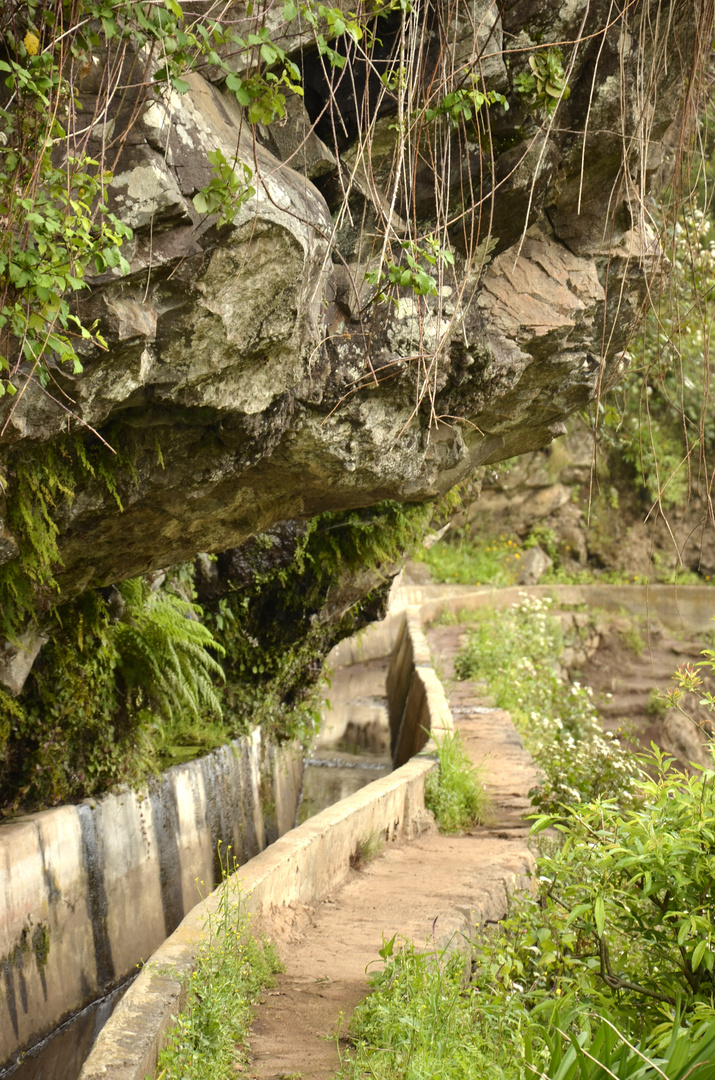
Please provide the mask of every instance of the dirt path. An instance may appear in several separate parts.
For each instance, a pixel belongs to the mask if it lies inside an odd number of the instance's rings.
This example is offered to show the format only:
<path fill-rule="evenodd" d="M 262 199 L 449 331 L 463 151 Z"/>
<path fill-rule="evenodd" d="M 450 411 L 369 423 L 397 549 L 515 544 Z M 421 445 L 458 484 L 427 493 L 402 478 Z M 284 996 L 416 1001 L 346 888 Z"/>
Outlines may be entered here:
<path fill-rule="evenodd" d="M 354 870 L 341 890 L 316 908 L 288 912 L 283 926 L 270 926 L 287 969 L 258 1008 L 251 1035 L 250 1075 L 258 1080 L 285 1080 L 300 1077 L 304 1080 L 329 1080 L 337 1074 L 342 1043 L 335 1040 L 338 1029 L 344 1033 L 354 1007 L 368 993 L 366 966 L 376 958 L 383 941 L 396 933 L 417 942 L 445 947 L 457 935 L 469 933 L 473 926 L 500 919 L 506 911 L 508 892 L 523 886 L 531 863 L 522 816 L 528 805 L 527 793 L 537 777 L 506 712 L 490 708 L 473 684 L 460 683 L 451 698 L 455 722 L 475 763 L 485 762 L 485 776 L 493 798 L 493 819 L 489 825 L 460 837 L 442 837 L 428 821 L 421 836 L 411 843 L 389 846 L 366 867 Z M 434 641 L 442 665 L 449 669 L 456 641 L 450 636 Z"/>

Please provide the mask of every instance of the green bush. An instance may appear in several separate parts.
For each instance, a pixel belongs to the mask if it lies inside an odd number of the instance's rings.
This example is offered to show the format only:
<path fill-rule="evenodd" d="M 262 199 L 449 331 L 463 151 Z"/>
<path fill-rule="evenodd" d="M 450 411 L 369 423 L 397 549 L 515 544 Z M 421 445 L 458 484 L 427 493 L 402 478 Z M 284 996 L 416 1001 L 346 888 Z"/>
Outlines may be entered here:
<path fill-rule="evenodd" d="M 545 1080 L 624 1080 L 685 1080 L 693 1074 L 700 1080 L 711 1080 L 715 1075 L 715 1024 L 693 1030 L 675 1021 L 666 1046 L 643 1044 L 635 1047 L 608 1017 L 596 1018 L 581 1031 L 575 1030 L 569 1035 L 562 1028 L 570 1026 L 557 1014 L 545 1035 L 548 1051 L 548 1062 L 535 1064 L 527 1044 L 526 1066 L 532 1076 Z"/>
<path fill-rule="evenodd" d="M 715 957 L 715 770 L 706 769 L 694 776 L 673 770 L 669 761 L 654 748 L 651 765 L 656 776 L 640 778 L 637 804 L 625 812 L 610 802 L 598 801 L 578 809 L 570 818 L 562 847 L 555 855 L 541 859 L 540 872 L 549 879 L 550 901 L 570 911 L 570 923 L 604 985 L 640 1002 L 639 1009 L 651 1002 L 665 1002 L 675 1007 L 676 1001 L 713 1008 Z M 537 824 L 550 823 L 548 817 Z"/>

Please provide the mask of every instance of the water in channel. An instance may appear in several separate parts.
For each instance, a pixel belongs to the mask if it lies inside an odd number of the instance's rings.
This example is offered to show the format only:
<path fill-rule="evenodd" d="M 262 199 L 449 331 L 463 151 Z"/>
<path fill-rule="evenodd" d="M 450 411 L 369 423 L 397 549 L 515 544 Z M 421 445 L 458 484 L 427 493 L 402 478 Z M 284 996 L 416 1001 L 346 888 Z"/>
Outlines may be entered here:
<path fill-rule="evenodd" d="M 380 659 L 336 669 L 330 688 L 330 705 L 324 709 L 323 721 L 313 747 L 305 760 L 303 785 L 296 823 L 300 824 L 322 810 L 359 790 L 367 784 L 391 771 L 389 723 L 385 687 L 388 659 Z M 0 1070 L 0 1080 L 76 1080 L 96 1038 L 123 994 L 133 980 L 134 976 L 73 1016 L 24 1055 L 20 1061 Z"/>

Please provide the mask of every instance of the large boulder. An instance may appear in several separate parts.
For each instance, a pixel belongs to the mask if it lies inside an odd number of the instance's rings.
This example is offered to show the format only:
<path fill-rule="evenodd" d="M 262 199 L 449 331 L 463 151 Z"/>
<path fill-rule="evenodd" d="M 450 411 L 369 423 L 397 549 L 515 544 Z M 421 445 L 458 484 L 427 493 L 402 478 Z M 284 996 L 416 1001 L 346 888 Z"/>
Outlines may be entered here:
<path fill-rule="evenodd" d="M 215 70 L 187 75 L 187 94 L 125 95 L 115 126 L 128 130 L 114 172 L 110 205 L 135 232 L 125 248 L 131 273 L 98 277 L 78 310 L 87 323 L 97 319 L 109 350 L 86 348 L 81 375 L 55 368 L 53 393 L 31 380 L 20 398 L 0 402 L 6 498 L 17 495 L 18 462 L 41 461 L 50 444 L 72 464 L 74 497 L 54 499 L 62 596 L 190 558 L 198 551 L 222 551 L 281 521 L 383 500 L 423 501 L 444 492 L 479 466 L 546 445 L 563 431 L 563 420 L 622 372 L 624 346 L 640 314 L 650 267 L 659 254 L 639 203 L 660 160 L 658 146 L 676 117 L 685 116 L 682 88 L 695 64 L 697 5 L 674 5 L 658 20 L 663 0 L 640 0 L 620 14 L 605 0 L 559 4 L 546 0 L 470 0 L 440 44 L 437 22 L 415 26 L 416 10 L 403 16 L 409 41 L 424 40 L 412 87 L 425 94 L 437 54 L 449 47 L 453 67 L 484 71 L 487 86 L 506 94 L 511 109 L 483 106 L 479 126 L 452 126 L 444 115 L 400 141 L 395 98 L 384 99 L 367 120 L 345 92 L 349 77 L 332 89 L 306 35 L 293 39 L 272 6 L 270 29 L 304 67 L 305 101 L 291 100 L 285 127 L 254 130 Z M 216 150 L 250 168 L 254 190 L 231 225 L 198 215 L 191 198 L 212 179 L 207 154 Z M 553 42 L 561 42 L 570 95 L 552 115 L 513 91 L 513 79 Z M 435 296 L 395 287 L 383 301 L 364 275 L 377 277 L 435 233 L 455 261 L 417 262 L 438 278 Z M 80 120 L 93 115 L 103 70 L 99 61 L 80 85 Z M 346 65 L 356 87 L 362 77 L 369 112 L 371 85 L 354 51 Z M 17 558 L 13 532 L 0 520 L 0 560 Z M 343 124 L 331 146 L 330 108 Z M 400 37 L 392 22 L 383 50 Z M 103 449 L 92 429 L 117 453 Z"/>

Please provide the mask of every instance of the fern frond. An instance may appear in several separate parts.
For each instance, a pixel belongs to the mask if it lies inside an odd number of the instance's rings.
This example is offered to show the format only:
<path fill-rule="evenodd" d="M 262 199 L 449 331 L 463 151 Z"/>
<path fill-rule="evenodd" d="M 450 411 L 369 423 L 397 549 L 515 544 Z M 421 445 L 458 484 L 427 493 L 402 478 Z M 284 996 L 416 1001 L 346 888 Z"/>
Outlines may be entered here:
<path fill-rule="evenodd" d="M 171 593 L 158 590 L 153 593 L 142 579 L 133 579 L 122 583 L 120 590 L 126 602 L 124 621 L 116 628 L 116 640 L 122 671 L 129 688 L 143 688 L 159 714 L 171 719 L 186 709 L 198 719 L 203 708 L 220 715 L 222 706 L 211 679 L 224 679 L 223 667 L 209 649 L 221 656 L 225 655 L 223 647 L 216 641 L 208 628 L 194 617 L 201 612 L 199 607 Z"/>

